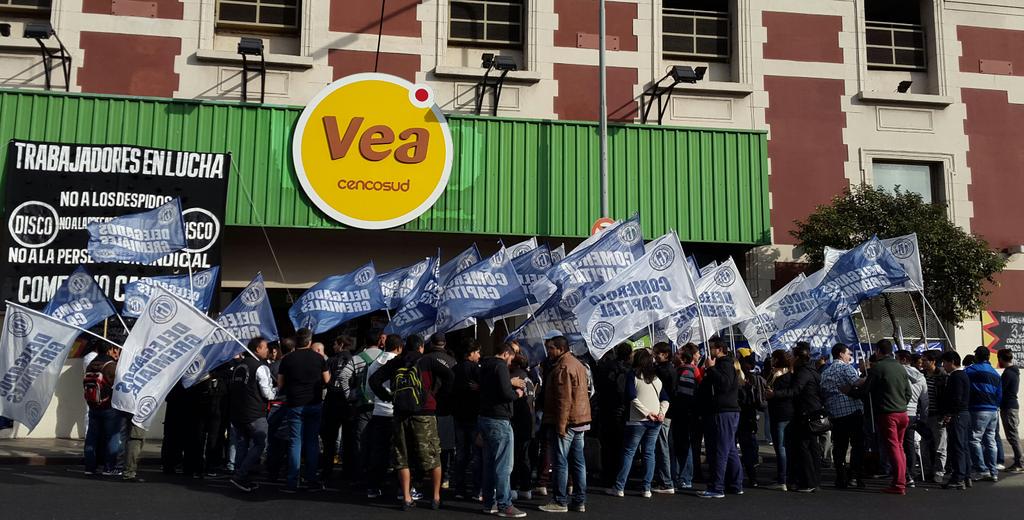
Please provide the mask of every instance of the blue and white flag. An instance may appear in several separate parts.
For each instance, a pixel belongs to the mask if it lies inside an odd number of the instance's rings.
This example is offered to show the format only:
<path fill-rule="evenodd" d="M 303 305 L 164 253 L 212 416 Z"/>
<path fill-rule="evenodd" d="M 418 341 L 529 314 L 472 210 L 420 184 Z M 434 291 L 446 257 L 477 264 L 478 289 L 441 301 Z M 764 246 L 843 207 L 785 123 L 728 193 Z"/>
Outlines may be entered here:
<path fill-rule="evenodd" d="M 679 346 L 690 342 L 699 343 L 707 341 L 718 331 L 754 318 L 756 314 L 756 310 L 747 288 L 732 258 L 695 283 L 698 304 L 679 311 L 655 324 L 655 333 Z"/>
<path fill-rule="evenodd" d="M 829 314 L 837 319 L 852 314 L 858 303 L 882 293 L 885 289 L 902 284 L 910 278 L 892 253 L 882 245 L 881 241 L 873 237 L 840 257 L 824 277 L 819 285 L 813 292 L 816 306 L 824 306 Z"/>
<path fill-rule="evenodd" d="M 74 342 L 80 333 L 79 329 L 48 315 L 8 302 L 0 342 L 0 415 L 22 423 L 32 430 L 38 425 L 54 394 L 62 368 Z"/>
<path fill-rule="evenodd" d="M 696 303 L 696 296 L 688 274 L 685 257 L 676 233 L 670 233 L 650 243 L 646 254 L 607 282 L 591 292 L 575 309 L 585 342 L 594 358 L 599 359 L 616 345 L 655 322 Z"/>
<path fill-rule="evenodd" d="M 139 317 L 146 306 L 153 293 L 153 287 L 159 287 L 188 302 L 203 312 L 208 311 L 217 287 L 216 281 L 219 273 L 219 266 L 214 267 L 193 274 L 190 281 L 189 275 L 178 275 L 147 277 L 139 279 L 128 284 L 125 288 L 125 298 L 122 316 L 127 317 Z"/>
<path fill-rule="evenodd" d="M 881 243 L 896 259 L 908 274 L 908 280 L 904 283 L 887 288 L 884 292 L 892 293 L 901 292 L 915 292 L 923 290 L 924 286 L 923 271 L 921 263 L 920 252 L 916 232 L 908 235 L 886 239 L 881 239 Z M 826 247 L 824 251 L 824 270 L 828 271 L 847 250 L 843 250 Z"/>
<path fill-rule="evenodd" d="M 93 278 L 83 266 L 79 266 L 72 274 L 65 279 L 45 308 L 42 313 L 83 329 L 88 329 L 116 313 L 116 309 Z"/>
<path fill-rule="evenodd" d="M 88 242 L 88 252 L 94 262 L 111 262 L 145 264 L 150 264 L 169 254 L 186 248 L 187 244 L 180 200 L 176 198 L 161 206 L 145 212 L 117 217 L 105 222 L 94 222 L 87 225 L 90 238 Z"/>
<path fill-rule="evenodd" d="M 800 285 L 806 277 L 802 273 L 773 294 L 756 308 L 757 316 L 739 325 L 742 333 L 752 347 L 762 355 L 768 351 L 767 342 L 781 328 L 775 320 L 776 313 L 782 300 Z"/>
<path fill-rule="evenodd" d="M 416 284 L 410 292 L 406 300 L 393 315 L 384 330 L 385 334 L 397 334 L 403 337 L 413 334 L 422 334 L 427 331 L 432 332 L 436 321 L 438 305 L 440 301 L 441 287 L 437 282 L 439 267 L 439 261 L 437 257 L 427 259 L 426 269 L 423 275 L 419 276 Z"/>
<path fill-rule="evenodd" d="M 700 269 L 695 258 L 691 255 L 687 257 L 687 262 L 690 272 L 692 280 L 697 280 L 701 278 Z"/>
<path fill-rule="evenodd" d="M 770 340 L 771 350 L 789 350 L 799 342 L 803 341 L 810 344 L 815 357 L 828 353 L 837 342 L 849 345 L 858 343 L 855 327 L 851 315 L 835 320 L 824 307 L 816 307 L 798 322 L 775 333 Z"/>
<path fill-rule="evenodd" d="M 565 257 L 565 247 L 564 243 L 553 249 L 550 251 L 551 255 L 552 264 L 556 264 L 562 261 Z"/>
<path fill-rule="evenodd" d="M 513 260 L 537 248 L 538 246 L 537 238 L 534 237 L 506 248 L 508 254 Z"/>
<path fill-rule="evenodd" d="M 440 266 L 438 276 L 438 280 L 441 286 L 446 284 L 450 278 L 459 272 L 481 261 L 482 258 L 475 242 L 473 245 L 462 252 L 454 258 Z"/>
<path fill-rule="evenodd" d="M 502 248 L 493 256 L 455 274 L 443 288 L 436 318 L 436 330 L 440 332 L 448 332 L 470 318 L 486 318 L 501 315 L 519 308 L 527 303 L 527 294 L 521 284 L 506 250 Z"/>
<path fill-rule="evenodd" d="M 194 306 L 158 286 L 154 286 L 152 296 L 125 341 L 117 366 L 112 399 L 113 408 L 132 414 L 132 424 L 148 430 L 169 391 L 180 378 L 219 325 Z"/>
<path fill-rule="evenodd" d="M 705 276 L 713 271 L 719 265 L 717 261 L 713 261 L 699 269 L 699 274 L 698 279 Z"/>
<path fill-rule="evenodd" d="M 400 298 L 395 298 L 396 292 L 409 271 L 410 267 L 399 268 L 377 276 L 381 291 L 385 304 L 385 308 L 390 309 L 397 307 L 400 302 Z"/>
<path fill-rule="evenodd" d="M 551 254 L 547 246 L 543 244 L 513 259 L 512 264 L 524 289 L 527 294 L 528 300 L 527 304 L 515 310 L 486 320 L 489 327 L 493 332 L 495 321 L 515 316 L 532 314 L 536 308 L 553 294 L 554 286 L 547 281 L 546 273 L 552 265 Z"/>
<path fill-rule="evenodd" d="M 304 292 L 289 310 L 288 314 L 295 328 L 309 328 L 316 334 L 327 331 L 342 323 L 386 307 L 384 300 L 372 261 L 351 273 L 328 277 Z"/>
<path fill-rule="evenodd" d="M 260 272 L 241 293 L 223 311 L 216 320 L 220 328 L 212 334 L 182 378 L 182 382 L 187 389 L 204 378 L 214 369 L 245 351 L 247 342 L 256 337 L 263 337 L 269 342 L 276 341 L 279 337 L 271 305 L 265 289 L 263 276 Z"/>

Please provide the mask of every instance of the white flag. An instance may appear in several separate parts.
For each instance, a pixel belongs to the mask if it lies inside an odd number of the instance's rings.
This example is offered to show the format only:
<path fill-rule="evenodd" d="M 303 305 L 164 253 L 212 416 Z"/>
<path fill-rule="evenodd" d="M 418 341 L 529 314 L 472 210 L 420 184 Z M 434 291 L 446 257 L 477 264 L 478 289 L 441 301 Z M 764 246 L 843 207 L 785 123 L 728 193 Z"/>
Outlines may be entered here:
<path fill-rule="evenodd" d="M 656 333 L 678 345 L 694 342 L 698 343 L 707 341 L 720 330 L 756 317 L 756 310 L 747 288 L 732 258 L 730 259 L 696 282 L 697 305 L 692 305 L 658 322 L 656 326 Z"/>
<path fill-rule="evenodd" d="M 775 313 L 780 303 L 784 298 L 804 281 L 805 275 L 801 273 L 782 288 L 773 294 L 756 308 L 757 314 L 754 318 L 739 325 L 744 336 L 752 347 L 759 347 L 760 352 L 765 352 L 768 348 L 767 344 L 772 335 L 780 330 L 780 326 L 775 321 Z"/>
<path fill-rule="evenodd" d="M 900 285 L 887 288 L 883 292 L 893 293 L 900 292 L 917 292 L 923 290 L 924 284 L 918 239 L 916 233 L 908 235 L 880 240 L 883 246 L 891 252 L 909 276 L 909 280 Z M 825 247 L 824 254 L 824 266 L 822 270 L 827 272 L 838 259 L 848 251 L 829 247 Z"/>
<path fill-rule="evenodd" d="M 81 330 L 64 322 L 30 309 L 8 302 L 0 344 L 0 414 L 23 424 L 31 430 L 36 427 L 54 394 L 63 364 Z"/>
<path fill-rule="evenodd" d="M 718 261 L 713 261 L 699 269 L 699 273 L 700 277 L 706 276 L 719 266 Z"/>
<path fill-rule="evenodd" d="M 675 233 L 669 233 L 648 245 L 646 254 L 585 297 L 574 309 L 583 337 L 595 359 L 599 359 L 612 348 L 638 331 L 673 313 L 697 302 L 688 275 L 686 258 Z"/>
<path fill-rule="evenodd" d="M 535 249 L 538 247 L 537 237 L 534 237 L 514 245 L 507 248 L 507 252 L 512 260 Z"/>
<path fill-rule="evenodd" d="M 160 288 L 155 286 L 153 295 L 125 341 L 117 366 L 112 403 L 113 408 L 133 414 L 132 423 L 144 429 L 148 429 L 167 394 L 192 363 L 213 332 L 219 328 L 218 324 L 187 302 Z"/>

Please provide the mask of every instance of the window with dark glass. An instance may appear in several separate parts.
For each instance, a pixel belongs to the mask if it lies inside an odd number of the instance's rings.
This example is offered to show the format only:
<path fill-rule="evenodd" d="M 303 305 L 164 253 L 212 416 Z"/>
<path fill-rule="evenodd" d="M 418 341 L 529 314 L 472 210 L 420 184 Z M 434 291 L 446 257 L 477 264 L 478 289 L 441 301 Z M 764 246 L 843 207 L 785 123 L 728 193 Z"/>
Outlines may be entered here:
<path fill-rule="evenodd" d="M 23 13 L 29 15 L 44 13 L 48 13 L 51 7 L 51 0 L 0 0 L 0 10 L 12 13 Z"/>
<path fill-rule="evenodd" d="M 921 196 L 926 203 L 940 202 L 944 200 L 941 170 L 941 165 L 926 163 L 898 162 L 883 161 L 873 161 L 873 168 L 874 186 L 893 193 L 897 188 L 904 193 L 915 193 Z"/>
<path fill-rule="evenodd" d="M 731 26 L 728 0 L 665 0 L 662 8 L 663 30 L 663 53 L 665 58 L 683 60 L 712 61 L 728 61 L 730 57 Z"/>
<path fill-rule="evenodd" d="M 868 69 L 891 70 L 927 70 L 926 45 L 926 37 L 919 3 L 915 1 L 873 0 L 865 3 L 865 15 L 866 25 L 865 36 Z"/>
<path fill-rule="evenodd" d="M 294 31 L 298 29 L 299 19 L 299 0 L 217 0 L 217 27 L 270 31 Z"/>
<path fill-rule="evenodd" d="M 523 42 L 524 22 L 524 9 L 523 0 L 451 0 L 450 5 L 449 42 L 465 45 L 476 45 L 492 47 L 512 46 L 521 46 Z"/>

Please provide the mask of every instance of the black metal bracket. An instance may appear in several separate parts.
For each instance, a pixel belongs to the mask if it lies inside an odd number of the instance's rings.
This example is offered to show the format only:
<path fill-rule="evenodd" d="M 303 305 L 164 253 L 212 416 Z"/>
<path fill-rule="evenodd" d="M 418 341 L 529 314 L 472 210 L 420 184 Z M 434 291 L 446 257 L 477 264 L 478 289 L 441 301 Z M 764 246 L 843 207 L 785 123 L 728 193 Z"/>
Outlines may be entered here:
<path fill-rule="evenodd" d="M 667 94 L 670 98 L 673 88 L 681 82 L 677 80 L 673 80 L 673 82 L 666 87 L 660 87 L 661 83 L 666 79 L 670 77 L 671 73 L 666 75 L 650 86 L 641 94 L 642 123 L 647 124 L 650 112 L 656 100 L 658 108 L 658 125 L 662 124 L 664 114 L 668 107 L 668 105 L 663 99 Z"/>
<path fill-rule="evenodd" d="M 59 49 L 55 51 L 47 48 L 42 39 L 36 38 L 35 39 L 40 48 L 44 67 L 45 86 L 46 90 L 51 90 L 51 70 L 54 60 L 59 60 L 65 81 L 65 91 L 70 92 L 70 76 L 72 64 L 72 57 L 57 35 L 52 33 L 59 45 Z"/>
<path fill-rule="evenodd" d="M 493 68 L 493 65 L 487 68 L 484 75 L 475 87 L 476 93 L 475 115 L 480 115 L 482 110 L 483 99 L 488 87 L 492 87 L 493 97 L 492 116 L 497 116 L 498 107 L 503 86 L 505 80 L 509 70 L 502 70 L 500 76 L 494 77 L 490 77 L 490 73 Z"/>
<path fill-rule="evenodd" d="M 243 63 L 242 70 L 242 101 L 247 103 L 248 91 L 247 86 L 250 72 L 258 73 L 260 76 L 260 104 L 263 104 L 265 100 L 265 93 L 266 71 L 265 57 L 261 52 L 260 57 L 260 61 L 258 65 L 249 63 L 246 54 L 242 54 L 242 59 Z"/>

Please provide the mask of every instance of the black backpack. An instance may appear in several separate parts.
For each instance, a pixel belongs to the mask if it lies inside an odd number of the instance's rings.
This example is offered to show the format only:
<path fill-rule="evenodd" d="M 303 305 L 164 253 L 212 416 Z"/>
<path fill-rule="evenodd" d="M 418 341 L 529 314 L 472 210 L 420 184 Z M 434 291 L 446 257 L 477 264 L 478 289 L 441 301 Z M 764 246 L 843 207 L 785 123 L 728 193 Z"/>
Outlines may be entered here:
<path fill-rule="evenodd" d="M 427 397 L 417 361 L 408 362 L 397 370 L 391 380 L 392 402 L 395 416 L 407 416 L 416 415 L 422 412 Z"/>
<path fill-rule="evenodd" d="M 757 374 L 752 373 L 748 375 L 748 384 L 742 389 L 741 398 L 744 404 L 759 411 L 767 409 L 768 402 L 767 391 L 767 383 L 764 378 Z"/>

